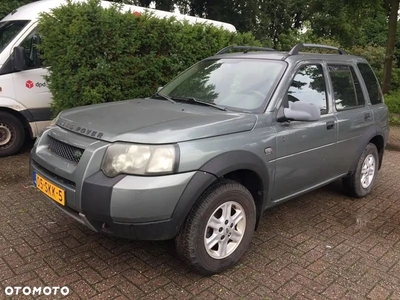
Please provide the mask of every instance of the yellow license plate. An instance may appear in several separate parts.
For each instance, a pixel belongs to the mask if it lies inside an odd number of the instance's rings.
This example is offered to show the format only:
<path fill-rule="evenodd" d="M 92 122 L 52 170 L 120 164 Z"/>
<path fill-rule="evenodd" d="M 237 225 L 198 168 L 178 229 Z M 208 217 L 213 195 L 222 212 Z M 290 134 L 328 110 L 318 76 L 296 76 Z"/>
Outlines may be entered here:
<path fill-rule="evenodd" d="M 62 205 L 65 206 L 65 191 L 42 177 L 38 174 L 36 174 L 36 187 L 42 192 L 53 200 Z"/>

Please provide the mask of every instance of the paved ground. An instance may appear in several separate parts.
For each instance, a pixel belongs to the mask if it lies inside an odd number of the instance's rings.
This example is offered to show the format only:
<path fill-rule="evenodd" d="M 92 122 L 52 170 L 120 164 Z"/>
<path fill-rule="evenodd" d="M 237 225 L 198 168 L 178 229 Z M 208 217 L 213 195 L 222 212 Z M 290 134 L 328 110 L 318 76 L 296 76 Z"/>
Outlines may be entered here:
<path fill-rule="evenodd" d="M 32 186 L 28 170 L 29 145 L 21 155 L 0 159 L 0 298 L 4 298 L 4 288 L 8 286 L 67 286 L 72 290 L 69 299 L 89 298 L 106 299 L 160 299 L 167 298 L 188 299 L 194 297 L 200 299 L 361 299 L 400 299 L 400 152 L 394 150 L 400 150 L 400 128 L 392 128 L 389 147 L 374 192 L 368 198 L 355 200 L 342 195 L 341 185 L 336 183 L 268 211 L 265 215 L 260 229 L 255 235 L 251 248 L 237 267 L 221 275 L 205 279 L 191 272 L 176 258 L 173 242 L 131 242 L 95 234 L 62 215 L 38 194 Z"/>

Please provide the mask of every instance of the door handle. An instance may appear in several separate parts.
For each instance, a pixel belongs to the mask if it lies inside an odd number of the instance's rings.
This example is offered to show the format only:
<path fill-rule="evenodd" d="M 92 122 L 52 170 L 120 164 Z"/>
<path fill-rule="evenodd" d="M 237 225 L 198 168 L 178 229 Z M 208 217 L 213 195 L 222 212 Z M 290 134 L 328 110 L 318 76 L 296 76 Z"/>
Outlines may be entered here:
<path fill-rule="evenodd" d="M 365 121 L 368 121 L 372 119 L 371 116 L 371 114 L 369 113 L 365 113 L 364 118 Z"/>
<path fill-rule="evenodd" d="M 335 126 L 335 122 L 333 121 L 330 121 L 326 122 L 327 131 L 328 130 L 333 129 Z"/>

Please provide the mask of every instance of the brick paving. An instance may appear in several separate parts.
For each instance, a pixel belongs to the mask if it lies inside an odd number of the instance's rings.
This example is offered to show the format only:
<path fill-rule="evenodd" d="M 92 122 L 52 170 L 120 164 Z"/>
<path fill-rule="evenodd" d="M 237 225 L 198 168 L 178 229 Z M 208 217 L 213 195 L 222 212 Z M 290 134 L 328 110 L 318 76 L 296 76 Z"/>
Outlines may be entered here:
<path fill-rule="evenodd" d="M 400 126 L 395 126 L 391 127 L 391 130 L 388 143 L 388 147 L 387 148 L 391 150 L 395 150 L 400 151 Z"/>
<path fill-rule="evenodd" d="M 203 277 L 191 272 L 177 259 L 173 242 L 134 242 L 93 233 L 79 224 L 63 215 L 46 200 L 33 188 L 28 170 L 29 146 L 21 155 L 0 159 L 0 298 L 5 298 L 5 286 L 68 286 L 71 292 L 65 299 L 396 299 L 400 298 L 400 152 L 393 150 L 400 149 L 400 128 L 392 128 L 389 146 L 373 193 L 366 198 L 356 200 L 343 195 L 340 183 L 335 183 L 265 212 L 261 227 L 255 235 L 251 247 L 238 266 L 222 274 L 210 277 Z M 27 299 L 31 297 L 19 296 L 14 299 Z"/>

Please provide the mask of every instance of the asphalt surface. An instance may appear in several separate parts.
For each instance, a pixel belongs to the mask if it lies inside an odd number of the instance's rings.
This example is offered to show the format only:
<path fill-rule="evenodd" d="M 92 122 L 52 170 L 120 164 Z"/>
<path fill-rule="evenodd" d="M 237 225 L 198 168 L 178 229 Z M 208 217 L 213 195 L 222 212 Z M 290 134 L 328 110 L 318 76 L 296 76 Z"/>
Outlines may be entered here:
<path fill-rule="evenodd" d="M 400 299 L 400 127 L 391 129 L 390 142 L 372 194 L 362 199 L 353 199 L 343 195 L 340 181 L 281 205 L 266 212 L 259 230 L 255 234 L 250 249 L 237 266 L 222 274 L 210 277 L 202 277 L 190 271 L 176 256 L 173 242 L 141 242 L 112 238 L 94 233 L 62 214 L 32 186 L 28 165 L 30 144 L 26 145 L 22 153 L 8 158 L 0 158 L 0 298 L 5 298 L 5 288 L 18 286 L 41 287 L 67 286 L 70 290 L 67 299 L 288 299 Z M 19 294 L 15 299 L 28 299 L 33 297 Z M 49 299 L 60 298 L 56 296 L 42 296 L 38 298 Z"/>

